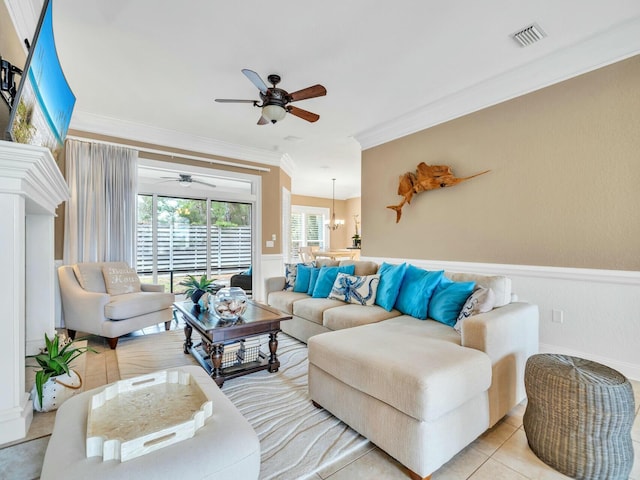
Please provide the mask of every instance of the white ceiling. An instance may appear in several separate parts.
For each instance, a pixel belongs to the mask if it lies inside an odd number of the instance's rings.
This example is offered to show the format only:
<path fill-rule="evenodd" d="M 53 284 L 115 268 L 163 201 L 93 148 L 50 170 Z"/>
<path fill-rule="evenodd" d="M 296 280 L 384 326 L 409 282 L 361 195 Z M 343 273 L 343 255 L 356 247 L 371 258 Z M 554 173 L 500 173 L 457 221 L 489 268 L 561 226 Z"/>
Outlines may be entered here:
<path fill-rule="evenodd" d="M 364 0 L 309 2 L 295 0 L 257 1 L 188 0 L 160 2 L 154 0 L 54 0 L 54 30 L 61 64 L 78 99 L 71 127 L 121 137 L 276 164 L 282 160 L 293 176 L 292 193 L 331 197 L 331 178 L 336 177 L 336 198 L 349 198 L 360 194 L 360 150 L 599 67 L 640 52 L 640 1 L 636 0 L 485 0 L 398 0 L 391 2 Z M 319 114 L 322 118 L 313 125 L 290 115 L 276 125 L 256 126 L 260 111 L 249 104 L 215 104 L 213 98 L 258 99 L 256 89 L 241 73 L 242 67 L 257 71 L 265 81 L 270 72 L 282 75 L 281 87 L 291 92 L 317 83 L 326 86 L 328 96 L 299 102 L 295 105 Z M 509 35 L 535 21 L 549 36 L 528 48 L 519 47 Z M 21 0 L 4 0 L 10 5 Z"/>

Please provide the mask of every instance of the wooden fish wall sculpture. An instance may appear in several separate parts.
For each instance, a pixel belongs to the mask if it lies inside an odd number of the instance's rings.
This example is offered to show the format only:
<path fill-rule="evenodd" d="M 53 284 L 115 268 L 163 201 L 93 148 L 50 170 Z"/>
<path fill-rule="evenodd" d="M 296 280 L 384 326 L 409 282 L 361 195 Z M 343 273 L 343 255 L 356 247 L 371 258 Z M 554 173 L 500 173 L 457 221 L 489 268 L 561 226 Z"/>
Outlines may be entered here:
<path fill-rule="evenodd" d="M 404 197 L 400 204 L 387 206 L 388 208 L 396 211 L 396 223 L 399 223 L 402 213 L 402 208 L 406 202 L 410 204 L 413 195 L 424 191 L 453 186 L 470 179 L 489 172 L 490 170 L 484 171 L 468 177 L 458 178 L 454 176 L 449 166 L 441 165 L 431 165 L 421 162 L 417 167 L 416 172 L 407 172 L 399 178 L 398 195 Z"/>

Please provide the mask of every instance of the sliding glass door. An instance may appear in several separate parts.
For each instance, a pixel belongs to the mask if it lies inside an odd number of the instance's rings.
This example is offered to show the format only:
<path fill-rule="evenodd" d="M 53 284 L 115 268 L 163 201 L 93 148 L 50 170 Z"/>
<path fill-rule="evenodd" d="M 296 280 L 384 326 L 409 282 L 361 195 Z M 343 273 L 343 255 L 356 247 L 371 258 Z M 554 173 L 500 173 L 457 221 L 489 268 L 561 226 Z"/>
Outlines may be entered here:
<path fill-rule="evenodd" d="M 224 279 L 249 268 L 252 256 L 252 239 L 251 204 L 246 203 L 218 201 L 206 199 L 172 197 L 154 194 L 138 196 L 137 267 L 138 275 L 150 277 L 153 281 L 165 284 L 168 291 L 180 292 L 183 288 L 177 285 L 187 275 L 203 275 Z"/>

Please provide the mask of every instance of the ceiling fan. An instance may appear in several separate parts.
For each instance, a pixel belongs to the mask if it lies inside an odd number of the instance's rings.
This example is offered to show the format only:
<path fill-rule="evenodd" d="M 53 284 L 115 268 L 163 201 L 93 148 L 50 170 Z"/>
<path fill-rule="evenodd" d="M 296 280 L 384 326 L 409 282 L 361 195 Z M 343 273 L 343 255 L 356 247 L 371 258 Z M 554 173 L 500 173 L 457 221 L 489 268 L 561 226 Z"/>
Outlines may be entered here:
<path fill-rule="evenodd" d="M 161 177 L 164 181 L 159 183 L 174 181 L 179 182 L 179 185 L 183 187 L 190 187 L 194 183 L 205 185 L 215 188 L 216 185 L 205 182 L 198 180 L 193 179 L 191 174 L 178 174 L 179 176 L 178 178 L 172 177 Z"/>
<path fill-rule="evenodd" d="M 264 125 L 270 123 L 275 123 L 285 118 L 286 113 L 290 113 L 309 122 L 316 122 L 321 116 L 288 104 L 298 101 L 323 96 L 327 93 L 325 87 L 318 84 L 290 93 L 275 86 L 281 81 L 281 77 L 276 74 L 270 74 L 267 78 L 273 87 L 268 87 L 259 75 L 254 71 L 247 69 L 243 69 L 242 72 L 259 90 L 260 101 L 256 100 L 220 99 L 215 99 L 216 102 L 225 103 L 252 103 L 254 106 L 262 108 L 262 115 L 257 123 L 259 125 Z"/>

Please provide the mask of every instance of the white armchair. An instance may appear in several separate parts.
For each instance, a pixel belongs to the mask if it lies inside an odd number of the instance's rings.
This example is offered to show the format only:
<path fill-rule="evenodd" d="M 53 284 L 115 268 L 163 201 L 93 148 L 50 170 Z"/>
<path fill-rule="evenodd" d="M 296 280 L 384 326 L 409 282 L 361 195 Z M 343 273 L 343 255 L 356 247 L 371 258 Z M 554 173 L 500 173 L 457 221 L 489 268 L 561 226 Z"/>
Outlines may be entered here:
<path fill-rule="evenodd" d="M 97 262 L 62 266 L 58 268 L 58 274 L 65 325 L 71 338 L 79 331 L 106 337 L 111 348 L 115 350 L 119 336 L 159 323 L 165 323 L 165 329 L 169 330 L 172 319 L 172 306 L 175 296 L 171 293 L 165 293 L 163 285 L 141 284 L 135 271 L 123 262 Z"/>

